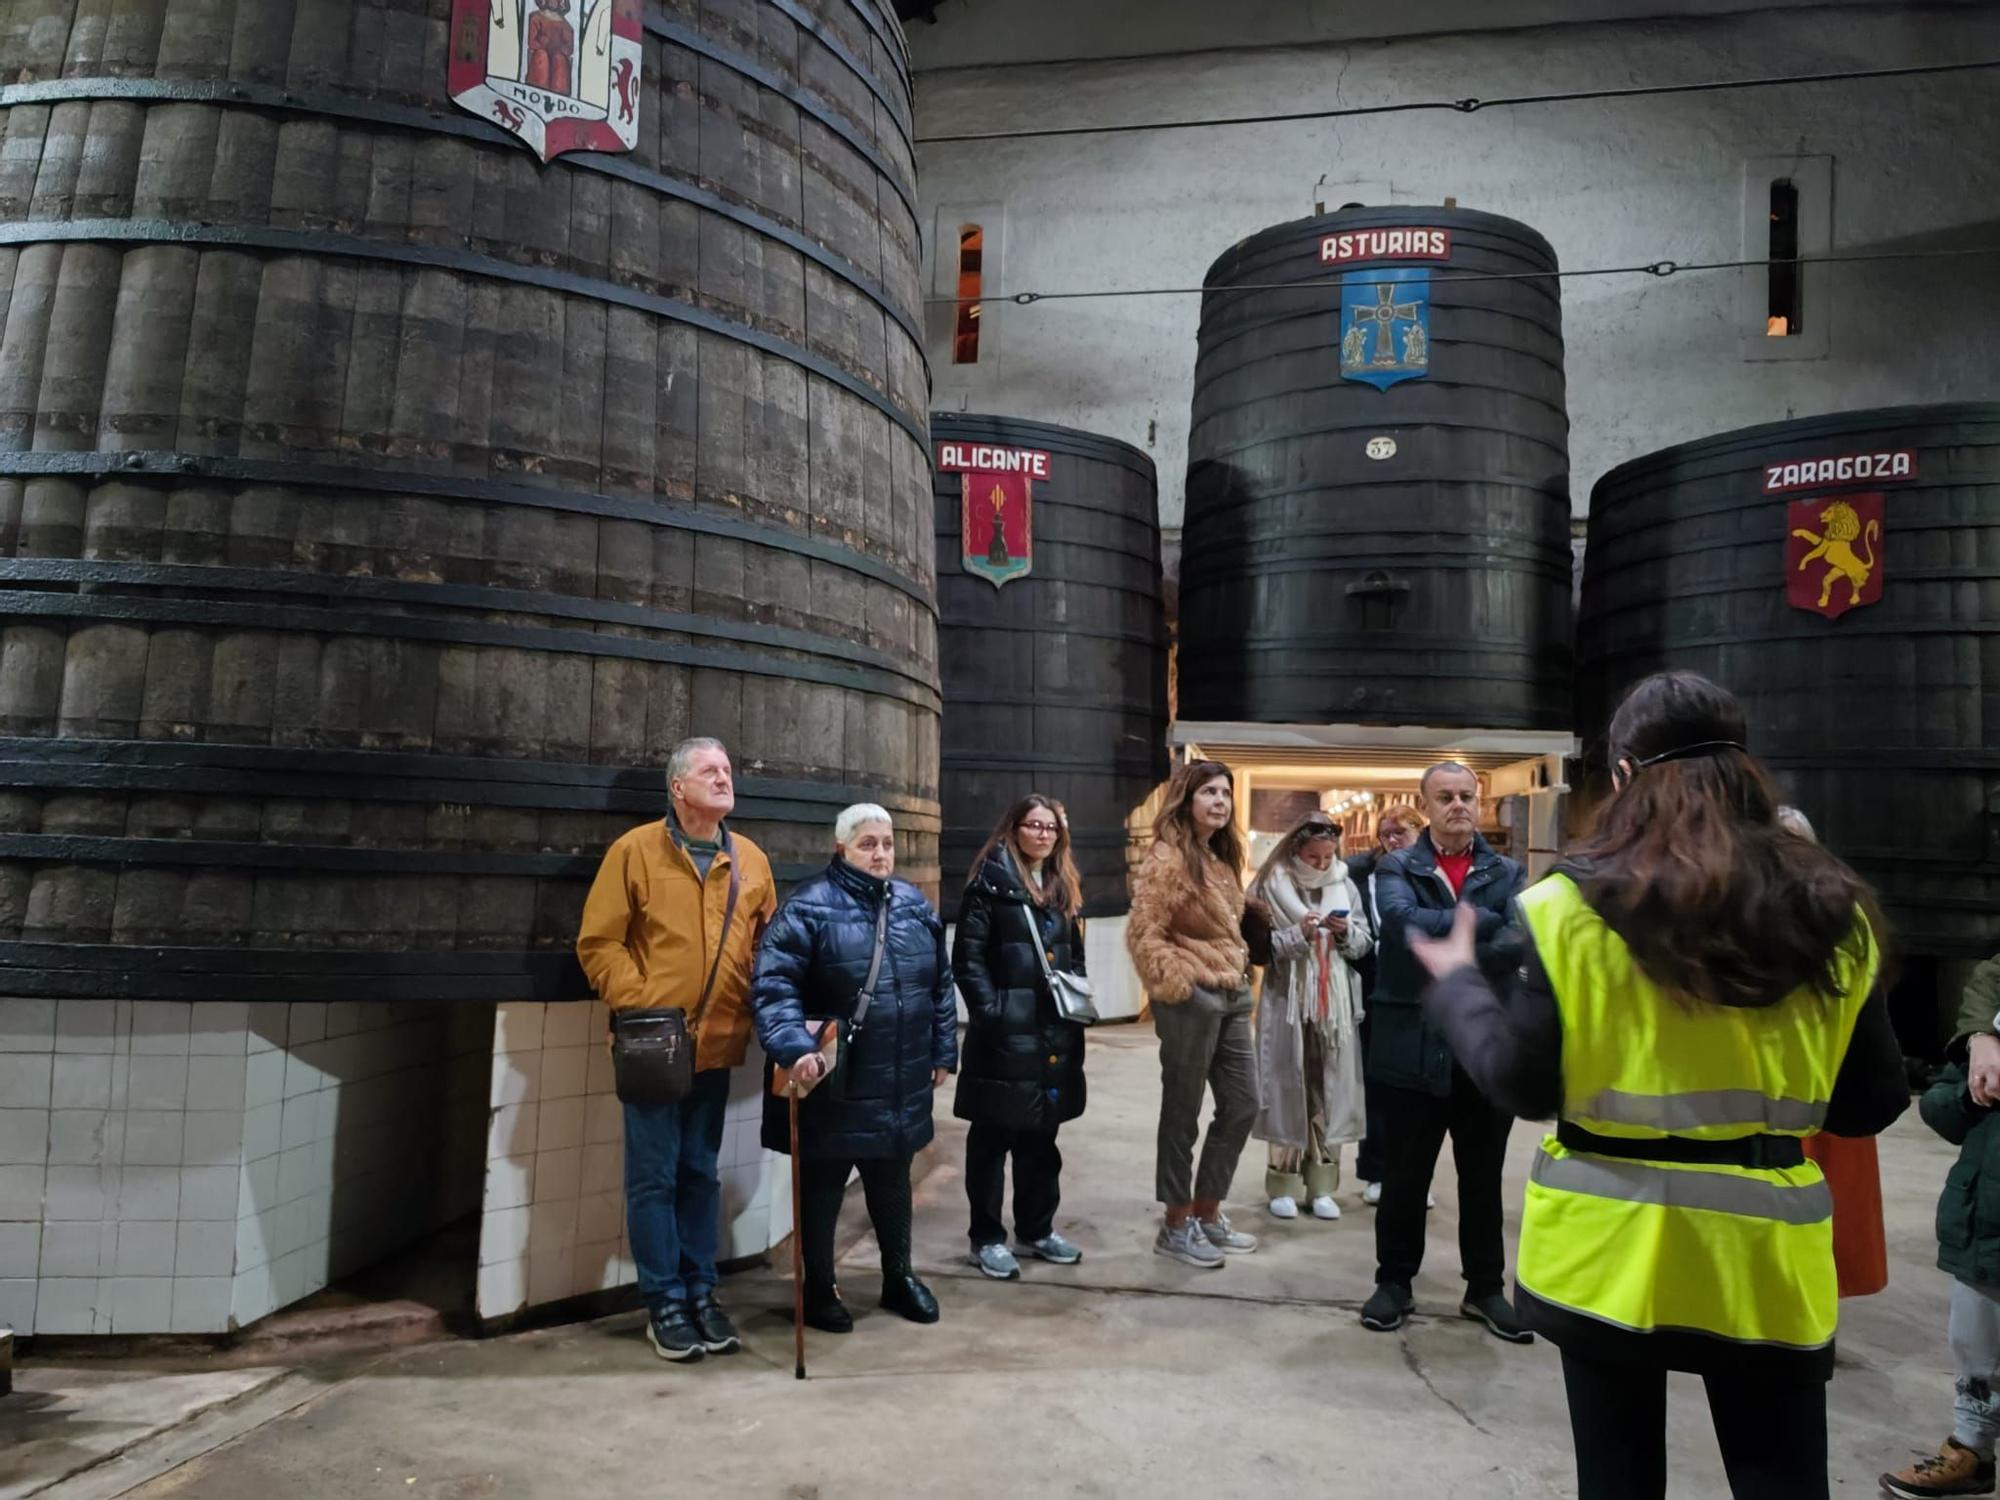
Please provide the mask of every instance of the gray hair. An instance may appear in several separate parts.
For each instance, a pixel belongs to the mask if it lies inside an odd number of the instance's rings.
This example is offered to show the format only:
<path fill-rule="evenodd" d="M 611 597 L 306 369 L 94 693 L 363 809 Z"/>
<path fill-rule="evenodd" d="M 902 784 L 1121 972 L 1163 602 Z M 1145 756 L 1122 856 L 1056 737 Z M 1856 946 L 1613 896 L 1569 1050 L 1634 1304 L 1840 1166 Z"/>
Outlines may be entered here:
<path fill-rule="evenodd" d="M 673 781 L 686 775 L 690 770 L 695 755 L 707 751 L 720 751 L 726 756 L 728 751 L 720 740 L 710 737 L 693 737 L 681 741 L 672 752 L 666 771 L 666 779 L 670 788 Z"/>
<path fill-rule="evenodd" d="M 1440 773 L 1457 772 L 1473 777 L 1476 788 L 1478 783 L 1477 774 L 1468 767 L 1455 761 L 1445 761 L 1433 765 L 1424 771 L 1420 780 L 1419 790 L 1421 795 L 1427 797 L 1429 784 L 1433 777 Z"/>
<path fill-rule="evenodd" d="M 889 812 L 879 805 L 871 803 L 859 803 L 849 807 L 840 813 L 835 822 L 834 835 L 836 844 L 846 846 L 859 827 L 874 822 L 889 824 L 893 828 L 893 820 Z"/>

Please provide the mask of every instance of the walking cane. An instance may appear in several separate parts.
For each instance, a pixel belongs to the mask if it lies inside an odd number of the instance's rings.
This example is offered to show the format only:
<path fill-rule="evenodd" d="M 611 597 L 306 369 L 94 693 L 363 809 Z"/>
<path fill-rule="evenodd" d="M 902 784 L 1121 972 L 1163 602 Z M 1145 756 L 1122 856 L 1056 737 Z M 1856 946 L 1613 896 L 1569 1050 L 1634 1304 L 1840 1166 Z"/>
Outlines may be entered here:
<path fill-rule="evenodd" d="M 794 1289 L 795 1363 L 795 1380 L 806 1379 L 803 1304 L 801 1177 L 799 1154 L 799 1097 L 795 1086 L 787 1085 L 789 1119 L 791 1184 L 794 1225 L 792 1261 Z"/>

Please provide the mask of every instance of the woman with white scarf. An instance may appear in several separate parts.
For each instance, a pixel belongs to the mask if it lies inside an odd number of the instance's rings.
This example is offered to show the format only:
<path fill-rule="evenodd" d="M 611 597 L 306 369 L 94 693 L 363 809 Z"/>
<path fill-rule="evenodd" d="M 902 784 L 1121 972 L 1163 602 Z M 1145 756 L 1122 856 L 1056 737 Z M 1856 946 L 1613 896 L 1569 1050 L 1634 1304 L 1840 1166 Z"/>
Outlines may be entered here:
<path fill-rule="evenodd" d="M 1333 1195 L 1340 1179 L 1339 1146 L 1365 1135 L 1363 1063 L 1358 1031 L 1364 1008 L 1362 984 L 1352 962 L 1369 953 L 1373 939 L 1365 908 L 1338 854 L 1340 829 L 1326 814 L 1315 812 L 1296 823 L 1263 864 L 1249 890 L 1244 932 L 1254 958 L 1264 958 L 1263 927 L 1268 934 L 1268 959 L 1257 1015 L 1257 1054 L 1261 1107 L 1253 1134 L 1270 1144 L 1266 1188 L 1272 1215 L 1296 1219 L 1300 1198 L 1308 1198 L 1313 1216 L 1332 1221 L 1341 1216 Z"/>

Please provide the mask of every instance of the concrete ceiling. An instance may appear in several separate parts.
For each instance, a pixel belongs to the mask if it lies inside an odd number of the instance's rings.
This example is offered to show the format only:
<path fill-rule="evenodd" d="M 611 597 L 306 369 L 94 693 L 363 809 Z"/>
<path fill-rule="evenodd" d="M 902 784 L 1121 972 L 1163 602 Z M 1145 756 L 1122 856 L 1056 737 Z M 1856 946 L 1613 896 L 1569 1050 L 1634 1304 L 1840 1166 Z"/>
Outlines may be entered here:
<path fill-rule="evenodd" d="M 1335 44 L 1389 37 L 1627 20 L 1684 18 L 1754 11 L 1828 9 L 1823 0 L 1518 0 L 1401 0 L 1393 6 L 1374 0 L 1094 0 L 899 0 L 917 69 L 926 70 L 1168 54 L 1248 47 Z M 1915 12 L 1948 7 L 1953 0 L 1940 5 L 1903 7 Z"/>

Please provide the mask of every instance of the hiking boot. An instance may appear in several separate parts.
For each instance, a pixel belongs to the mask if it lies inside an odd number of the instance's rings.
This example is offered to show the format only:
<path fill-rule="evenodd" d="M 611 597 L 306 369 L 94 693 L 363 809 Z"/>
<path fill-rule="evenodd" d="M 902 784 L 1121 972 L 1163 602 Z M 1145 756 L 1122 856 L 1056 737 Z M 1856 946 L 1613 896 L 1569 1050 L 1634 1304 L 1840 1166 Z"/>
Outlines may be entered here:
<path fill-rule="evenodd" d="M 1360 1317 L 1363 1326 L 1373 1331 L 1395 1331 L 1405 1323 L 1414 1309 L 1414 1300 L 1411 1290 L 1407 1285 L 1395 1283 L 1380 1283 L 1363 1308 Z"/>
<path fill-rule="evenodd" d="M 702 1347 L 709 1354 L 723 1354 L 737 1352 L 741 1346 L 738 1332 L 724 1310 L 718 1304 L 711 1293 L 697 1297 L 692 1306 L 692 1317 L 700 1336 Z"/>
<path fill-rule="evenodd" d="M 1340 1207 L 1331 1195 L 1320 1195 L 1311 1200 L 1310 1209 L 1313 1216 L 1321 1220 L 1336 1221 L 1342 1217 Z"/>
<path fill-rule="evenodd" d="M 1461 1304 L 1460 1313 L 1461 1317 L 1483 1324 L 1493 1335 L 1507 1342 L 1523 1344 L 1534 1342 L 1534 1334 L 1523 1327 L 1505 1296 L 1499 1293 L 1491 1293 L 1478 1297 L 1469 1297 Z"/>
<path fill-rule="evenodd" d="M 840 1296 L 836 1286 L 818 1287 L 808 1285 L 804 1292 L 803 1320 L 808 1326 L 827 1333 L 844 1334 L 851 1332 L 854 1326 L 852 1314 Z"/>
<path fill-rule="evenodd" d="M 1081 1250 L 1058 1233 L 1053 1232 L 1029 1244 L 1025 1243 L 1018 1245 L 1021 1250 L 1047 1262 L 1059 1265 L 1075 1265 L 1083 1258 Z"/>
<path fill-rule="evenodd" d="M 1215 1248 L 1229 1254 L 1251 1254 L 1257 1249 L 1258 1241 L 1254 1236 L 1233 1229 L 1227 1216 L 1218 1211 L 1214 1220 L 1198 1220 L 1201 1232 Z"/>
<path fill-rule="evenodd" d="M 1156 1236 L 1154 1252 L 1198 1268 L 1209 1269 L 1222 1268 L 1225 1254 L 1210 1242 L 1197 1222 L 1191 1218 L 1177 1226 L 1164 1223 Z"/>
<path fill-rule="evenodd" d="M 677 1362 L 697 1362 L 705 1353 L 700 1331 L 692 1318 L 687 1303 L 677 1301 L 669 1303 L 649 1316 L 647 1326 L 647 1338 L 654 1352 L 662 1359 Z"/>
<path fill-rule="evenodd" d="M 1923 1459 L 1901 1470 L 1881 1475 L 1878 1482 L 1885 1493 L 1908 1500 L 1927 1500 L 1931 1497 L 1989 1495 L 1995 1489 L 1995 1462 L 1990 1458 L 1982 1459 L 1971 1449 L 1948 1437 L 1937 1455 Z"/>
<path fill-rule="evenodd" d="M 1020 1270 L 1016 1256 L 1003 1243 L 974 1246 L 968 1258 L 987 1277 L 994 1280 L 1011 1281 L 1019 1278 Z"/>

